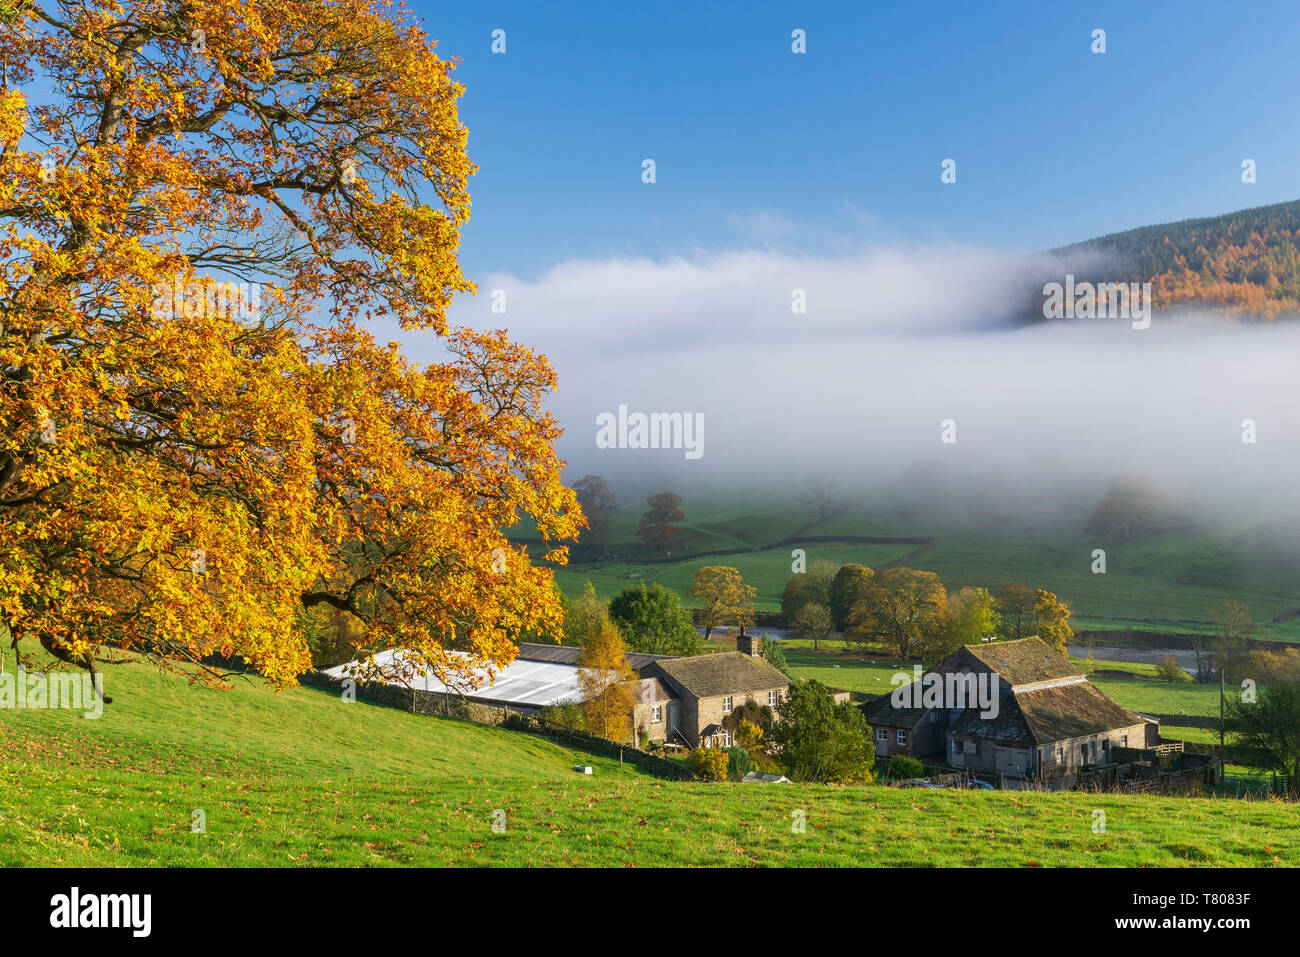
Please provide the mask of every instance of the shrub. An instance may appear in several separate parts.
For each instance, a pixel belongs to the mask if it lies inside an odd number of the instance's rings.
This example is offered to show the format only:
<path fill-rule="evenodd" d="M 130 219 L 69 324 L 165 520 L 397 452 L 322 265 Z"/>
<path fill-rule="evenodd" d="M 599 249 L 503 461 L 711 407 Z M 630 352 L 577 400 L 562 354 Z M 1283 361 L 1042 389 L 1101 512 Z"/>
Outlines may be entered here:
<path fill-rule="evenodd" d="M 549 722 L 571 730 L 586 730 L 586 722 L 581 705 L 574 701 L 567 701 L 554 705 L 546 706 L 540 709 L 539 716 Z"/>
<path fill-rule="evenodd" d="M 727 750 L 710 748 L 696 748 L 689 753 L 686 759 L 686 764 L 689 770 L 699 778 L 708 781 L 722 781 L 727 779 L 730 760 L 730 756 Z"/>
<path fill-rule="evenodd" d="M 1157 676 L 1164 680 L 1173 682 L 1185 680 L 1184 672 L 1172 656 L 1166 656 L 1160 660 L 1156 666 L 1156 672 Z"/>
<path fill-rule="evenodd" d="M 728 756 L 728 777 L 732 780 L 740 780 L 749 772 L 755 770 L 755 764 L 749 753 L 742 747 L 733 747 L 725 749 Z"/>
<path fill-rule="evenodd" d="M 765 636 L 761 640 L 760 650 L 763 656 L 771 665 L 790 678 L 789 666 L 780 641 Z"/>
<path fill-rule="evenodd" d="M 790 776 L 793 780 L 844 783 L 854 782 L 869 783 L 874 776 L 875 749 L 870 737 L 870 730 L 861 712 L 850 703 L 836 704 L 826 686 L 814 681 L 791 684 L 788 697 L 777 713 L 771 737 Z"/>
<path fill-rule="evenodd" d="M 624 588 L 609 604 L 609 614 L 625 636 L 628 650 L 636 652 L 690 656 L 704 653 L 703 643 L 693 625 L 690 612 L 681 607 L 679 595 L 655 582 L 648 587 L 643 583 Z"/>
<path fill-rule="evenodd" d="M 924 776 L 925 772 L 924 765 L 918 760 L 906 755 L 895 755 L 890 759 L 886 772 L 889 778 L 897 780 L 915 778 Z"/>
<path fill-rule="evenodd" d="M 724 717 L 721 723 L 723 728 L 734 733 L 738 733 L 743 723 L 748 722 L 755 725 L 766 733 L 770 729 L 773 719 L 772 709 L 766 705 L 759 705 L 756 701 L 749 699 Z"/>

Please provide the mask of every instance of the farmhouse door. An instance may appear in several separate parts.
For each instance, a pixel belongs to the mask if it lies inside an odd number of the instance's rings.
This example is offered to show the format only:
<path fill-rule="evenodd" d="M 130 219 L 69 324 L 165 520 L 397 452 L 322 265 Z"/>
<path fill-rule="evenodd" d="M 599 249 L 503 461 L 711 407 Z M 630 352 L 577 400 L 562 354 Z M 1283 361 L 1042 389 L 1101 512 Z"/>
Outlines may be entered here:
<path fill-rule="evenodd" d="M 679 713 L 679 704 L 676 702 L 670 702 L 668 706 L 668 724 L 667 739 L 671 741 L 678 740 L 675 733 L 678 729 Z"/>

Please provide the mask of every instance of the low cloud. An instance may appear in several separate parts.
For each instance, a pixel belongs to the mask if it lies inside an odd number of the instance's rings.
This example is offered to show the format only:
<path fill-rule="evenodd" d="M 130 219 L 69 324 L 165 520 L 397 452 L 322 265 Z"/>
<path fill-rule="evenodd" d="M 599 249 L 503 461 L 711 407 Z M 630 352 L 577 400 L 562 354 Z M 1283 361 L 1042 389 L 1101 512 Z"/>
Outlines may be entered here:
<path fill-rule="evenodd" d="M 559 446 L 577 476 L 587 471 L 675 481 L 797 481 L 818 472 L 849 482 L 895 481 L 919 463 L 954 480 L 994 470 L 1028 480 L 1100 480 L 1119 472 L 1143 472 L 1207 500 L 1224 495 L 1289 501 L 1292 467 L 1300 449 L 1300 407 L 1295 401 L 1295 355 L 1300 354 L 1300 324 L 1253 325 L 1157 314 L 1149 330 L 1134 330 L 1126 320 L 1023 321 L 1027 275 L 1043 275 L 1044 260 L 961 246 L 882 248 L 835 259 L 746 250 L 666 260 L 620 259 L 564 262 L 533 280 L 498 274 L 479 280 L 479 297 L 457 305 L 453 321 L 481 328 L 508 328 L 512 337 L 550 356 L 561 382 L 550 406 L 567 430 Z M 707 423 L 705 453 L 696 461 L 666 449 L 597 448 L 597 417 L 623 405 L 640 412 L 702 413 Z M 941 444 L 941 422 L 955 420 L 957 443 Z M 1258 442 L 1241 442 L 1244 419 L 1256 421 Z M 491 313 L 494 289 L 505 290 L 506 314 Z M 807 312 L 791 311 L 802 290 Z M 419 342 L 410 341 L 407 351 L 421 359 Z"/>

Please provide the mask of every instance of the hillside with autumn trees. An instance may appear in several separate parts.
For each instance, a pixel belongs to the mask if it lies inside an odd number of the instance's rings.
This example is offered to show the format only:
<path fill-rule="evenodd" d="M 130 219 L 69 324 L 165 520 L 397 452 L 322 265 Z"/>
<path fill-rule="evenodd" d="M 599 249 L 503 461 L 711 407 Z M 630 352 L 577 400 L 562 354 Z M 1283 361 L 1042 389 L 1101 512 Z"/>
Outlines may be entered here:
<path fill-rule="evenodd" d="M 1052 251 L 1073 271 L 1079 281 L 1110 282 L 1150 282 L 1156 310 L 1192 307 L 1271 320 L 1300 313 L 1300 251 L 1296 248 L 1300 232 L 1300 201 L 1292 201 L 1210 217 L 1143 227 L 1097 238 Z"/>

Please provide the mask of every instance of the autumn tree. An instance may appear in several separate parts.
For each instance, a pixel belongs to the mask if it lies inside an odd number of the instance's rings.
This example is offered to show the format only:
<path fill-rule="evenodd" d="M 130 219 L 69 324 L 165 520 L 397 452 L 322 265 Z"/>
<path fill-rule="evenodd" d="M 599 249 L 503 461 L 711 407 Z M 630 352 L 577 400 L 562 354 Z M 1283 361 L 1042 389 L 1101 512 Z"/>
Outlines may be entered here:
<path fill-rule="evenodd" d="M 627 741 L 632 733 L 632 720 L 634 703 L 633 686 L 636 677 L 627 660 L 624 642 L 616 626 L 607 620 L 588 640 L 579 656 L 577 680 L 582 696 L 582 707 L 587 729 L 596 736 L 619 742 Z"/>
<path fill-rule="evenodd" d="M 553 443 L 561 432 L 542 404 L 556 381 L 548 362 L 505 336 L 449 327 L 446 310 L 456 295 L 474 291 L 457 262 L 459 234 L 469 215 L 467 132 L 457 114 L 462 87 L 409 12 L 372 1 L 298 0 L 193 3 L 135 0 L 11 0 L 0 42 L 0 612 L 17 642 L 32 638 L 61 659 L 93 668 L 108 643 L 172 665 L 237 654 L 279 686 L 312 667 L 302 610 L 337 612 L 372 670 L 375 652 L 401 648 L 397 669 L 458 673 L 463 687 L 513 659 L 515 637 L 528 630 L 558 634 L 561 613 L 549 569 L 535 565 L 504 531 L 529 516 L 545 541 L 571 540 L 584 522 L 572 491 L 564 488 Z M 431 339 L 437 360 L 417 365 L 369 331 L 373 319 Z"/>
<path fill-rule="evenodd" d="M 995 598 L 985 588 L 967 587 L 949 595 L 946 628 L 947 647 L 945 653 L 964 645 L 979 643 L 994 637 L 1001 622 Z"/>
<path fill-rule="evenodd" d="M 1059 655 L 1068 655 L 1067 642 L 1074 634 L 1068 622 L 1071 612 L 1067 605 L 1054 594 L 1038 588 L 1035 593 L 1035 602 L 1032 610 L 1033 632 L 1039 639 L 1051 646 Z"/>
<path fill-rule="evenodd" d="M 947 594 L 936 573 L 903 567 L 885 570 L 874 579 L 850 612 L 848 621 L 850 633 L 860 640 L 880 639 L 893 646 L 901 658 L 914 657 L 920 653 L 924 645 L 943 629 L 947 612 Z"/>
<path fill-rule="evenodd" d="M 853 607 L 863 598 L 873 582 L 874 572 L 870 567 L 859 564 L 849 563 L 840 567 L 828 588 L 828 606 L 836 630 L 843 631 L 848 628 L 848 618 Z"/>
<path fill-rule="evenodd" d="M 805 571 L 792 574 L 783 592 L 781 606 L 782 614 L 787 620 L 791 620 L 803 604 L 816 603 L 828 608 L 830 604 L 830 587 L 839 569 L 833 562 L 819 560 L 811 563 Z"/>
<path fill-rule="evenodd" d="M 1163 680 L 1173 682 L 1185 680 L 1185 673 L 1179 665 L 1176 659 L 1170 655 L 1166 655 L 1156 664 L 1155 671 L 1156 675 Z"/>
<path fill-rule="evenodd" d="M 578 503 L 588 522 L 588 530 L 579 538 L 587 553 L 597 555 L 608 551 L 611 519 L 617 510 L 616 498 L 607 481 L 599 475 L 588 474 L 576 481 L 573 486 Z"/>
<path fill-rule="evenodd" d="M 684 521 L 685 516 L 678 506 L 682 503 L 681 497 L 673 493 L 664 492 L 647 497 L 648 510 L 640 521 L 637 534 L 647 549 L 658 552 L 668 553 L 681 532 L 681 528 L 673 523 Z"/>
<path fill-rule="evenodd" d="M 729 566 L 703 566 L 695 572 L 691 594 L 700 604 L 698 623 L 705 628 L 705 640 L 709 638 L 715 628 L 728 625 L 749 625 L 753 623 L 753 600 L 756 594 L 756 588 L 744 584 L 740 570 Z"/>
<path fill-rule="evenodd" d="M 1034 590 L 1019 582 L 1010 582 L 999 588 L 995 595 L 998 612 L 1001 616 L 1003 628 L 1007 637 L 1014 640 L 1026 637 L 1031 633 L 1030 629 L 1036 597 Z"/>

